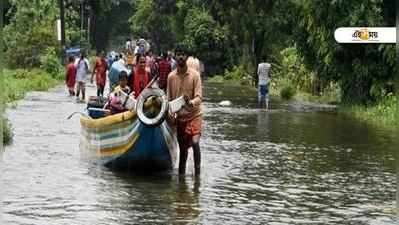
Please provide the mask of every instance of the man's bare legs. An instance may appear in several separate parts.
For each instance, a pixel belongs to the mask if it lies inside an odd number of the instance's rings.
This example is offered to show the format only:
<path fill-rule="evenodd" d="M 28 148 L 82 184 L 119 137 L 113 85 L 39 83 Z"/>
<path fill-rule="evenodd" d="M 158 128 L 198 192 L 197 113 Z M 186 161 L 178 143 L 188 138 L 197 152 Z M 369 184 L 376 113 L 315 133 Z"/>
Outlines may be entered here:
<path fill-rule="evenodd" d="M 79 98 L 81 86 L 80 88 L 80 82 L 78 82 L 76 86 L 76 93 L 77 101 Z"/>
<path fill-rule="evenodd" d="M 191 146 L 193 150 L 194 166 L 195 170 L 195 174 L 196 176 L 200 175 L 201 165 L 201 155 L 199 142 L 200 140 L 200 135 L 196 135 L 192 137 L 191 142 Z M 181 175 L 185 174 L 188 155 L 188 148 L 190 148 L 186 145 L 184 146 L 180 140 L 179 142 L 180 153 L 179 166 L 179 174 Z"/>
<path fill-rule="evenodd" d="M 82 94 L 82 101 L 85 101 L 85 83 L 82 82 L 81 84 Z"/>
<path fill-rule="evenodd" d="M 186 170 L 186 165 L 188 154 L 188 147 L 184 146 L 179 142 L 180 153 L 179 158 L 179 175 L 184 175 Z"/>
<path fill-rule="evenodd" d="M 196 135 L 192 137 L 192 142 L 193 154 L 194 162 L 195 174 L 196 176 L 200 175 L 201 165 L 201 155 L 199 142 L 200 140 L 200 135 Z"/>

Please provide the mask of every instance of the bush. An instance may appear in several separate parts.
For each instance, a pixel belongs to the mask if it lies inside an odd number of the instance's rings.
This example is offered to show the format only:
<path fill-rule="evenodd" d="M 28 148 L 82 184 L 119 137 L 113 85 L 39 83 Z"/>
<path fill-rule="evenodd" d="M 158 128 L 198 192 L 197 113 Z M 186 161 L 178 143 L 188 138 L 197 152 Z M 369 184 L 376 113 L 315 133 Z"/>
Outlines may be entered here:
<path fill-rule="evenodd" d="M 4 70 L 4 90 L 5 102 L 11 102 L 23 98 L 25 94 L 30 91 L 44 91 L 53 86 L 59 83 L 59 77 L 55 78 L 51 75 L 45 71 L 39 69 L 27 70 L 19 69 L 17 70 Z"/>
<path fill-rule="evenodd" d="M 224 76 L 218 75 L 216 75 L 208 79 L 209 82 L 216 83 L 223 83 L 225 81 L 223 77 Z"/>
<path fill-rule="evenodd" d="M 240 66 L 235 66 L 230 70 L 225 70 L 224 77 L 227 81 L 228 80 L 240 81 L 240 83 L 247 83 L 249 84 L 251 80 L 251 74 L 245 69 L 243 65 L 238 65 Z"/>
<path fill-rule="evenodd" d="M 274 75 L 276 77 L 288 79 L 296 90 L 300 90 L 309 93 L 313 93 L 313 88 L 317 81 L 316 74 L 308 70 L 305 66 L 303 57 L 299 53 L 296 46 L 286 48 L 280 52 L 281 57 L 282 57 L 281 61 L 281 65 Z M 272 68 L 273 72 L 274 70 L 273 66 Z"/>
<path fill-rule="evenodd" d="M 8 145 L 12 142 L 13 136 L 12 127 L 8 119 L 3 117 L 1 120 L 2 124 L 3 131 L 3 143 L 4 145 Z"/>
<path fill-rule="evenodd" d="M 287 84 L 288 85 L 284 85 L 280 91 L 280 95 L 282 99 L 288 100 L 292 98 L 296 93 L 296 92 L 295 88 L 291 85 Z"/>
<path fill-rule="evenodd" d="M 371 104 L 366 106 L 362 105 L 346 105 L 342 106 L 340 111 L 347 114 L 352 115 L 359 119 L 371 122 L 377 125 L 381 125 L 391 127 L 399 127 L 399 120 L 397 119 L 399 114 L 399 101 L 398 97 L 390 93 L 385 96 L 376 104 Z"/>
<path fill-rule="evenodd" d="M 40 57 L 40 61 L 41 63 L 40 68 L 50 74 L 53 78 L 57 78 L 63 75 L 63 67 L 58 56 L 57 55 L 55 48 L 51 47 L 48 47 L 44 55 Z"/>

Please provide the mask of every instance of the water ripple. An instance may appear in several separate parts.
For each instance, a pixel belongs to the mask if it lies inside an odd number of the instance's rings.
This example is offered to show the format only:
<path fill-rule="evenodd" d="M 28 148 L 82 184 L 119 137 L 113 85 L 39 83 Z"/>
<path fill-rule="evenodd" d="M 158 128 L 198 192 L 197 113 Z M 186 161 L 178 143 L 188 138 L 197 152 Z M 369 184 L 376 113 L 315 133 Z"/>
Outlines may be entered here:
<path fill-rule="evenodd" d="M 3 156 L 0 193 L 2 197 L 3 224 L 31 225 L 56 224 L 249 224 L 289 225 L 294 224 L 370 224 L 383 225 L 394 224 L 394 204 L 396 184 L 394 158 L 395 142 L 390 134 L 353 120 L 303 104 L 278 102 L 272 99 L 272 109 L 268 112 L 254 108 L 257 100 L 248 92 L 233 93 L 229 99 L 229 88 L 207 86 L 205 92 L 207 96 L 204 108 L 204 129 L 201 141 L 203 162 L 202 177 L 193 179 L 193 163 L 190 155 L 187 177 L 178 177 L 175 170 L 170 174 L 144 176 L 140 175 L 114 173 L 83 159 L 79 147 L 80 128 L 78 116 L 65 120 L 71 112 L 84 110 L 84 105 L 75 103 L 73 98 L 69 98 L 61 86 L 47 93 L 33 92 L 7 112 L 14 127 L 15 137 L 13 145 L 9 146 Z M 220 107 L 217 103 L 225 98 L 232 101 L 232 107 Z M 95 94 L 94 87 L 88 87 L 89 94 Z"/>

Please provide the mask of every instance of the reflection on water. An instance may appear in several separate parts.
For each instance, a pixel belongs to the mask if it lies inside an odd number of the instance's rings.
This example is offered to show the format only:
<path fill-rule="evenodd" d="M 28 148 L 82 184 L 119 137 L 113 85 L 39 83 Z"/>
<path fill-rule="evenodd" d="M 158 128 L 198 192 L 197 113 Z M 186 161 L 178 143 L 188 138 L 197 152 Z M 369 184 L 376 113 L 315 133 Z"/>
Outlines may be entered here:
<path fill-rule="evenodd" d="M 194 178 L 190 180 L 184 177 L 178 177 L 177 181 L 177 189 L 175 193 L 171 193 L 173 201 L 172 205 L 173 211 L 169 223 L 198 223 L 198 218 L 201 212 L 201 209 L 199 201 L 200 193 L 200 185 L 201 181 L 200 178 Z"/>
<path fill-rule="evenodd" d="M 67 97 L 62 87 L 47 93 L 34 92 L 7 112 L 15 131 L 14 144 L 6 148 L 1 165 L 2 224 L 119 224 L 375 224 L 379 225 L 394 224 L 395 173 L 394 152 L 398 147 L 396 134 L 337 114 L 330 108 L 321 110 L 313 105 L 284 102 L 272 98 L 272 109 L 267 112 L 256 108 L 256 94 L 252 90 L 225 86 L 207 85 L 205 89 L 206 98 L 203 135 L 201 141 L 201 148 L 203 152 L 203 170 L 200 178 L 193 178 L 192 160 L 186 177 L 177 176 L 176 171 L 166 174 L 126 174 L 116 173 L 95 165 L 81 157 L 79 146 L 80 129 L 78 116 L 65 120 L 73 111 L 83 111 L 84 104 L 76 104 L 72 98 Z M 217 103 L 223 100 L 230 100 L 234 105 L 221 108 Z M 94 87 L 89 87 L 88 92 L 95 94 Z"/>

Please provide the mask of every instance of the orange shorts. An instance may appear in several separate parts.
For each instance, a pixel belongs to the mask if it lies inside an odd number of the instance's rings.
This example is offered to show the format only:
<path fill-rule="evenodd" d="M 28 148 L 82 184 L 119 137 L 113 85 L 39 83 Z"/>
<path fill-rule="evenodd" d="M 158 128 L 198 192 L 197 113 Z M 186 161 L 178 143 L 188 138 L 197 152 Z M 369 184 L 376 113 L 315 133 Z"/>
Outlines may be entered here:
<path fill-rule="evenodd" d="M 179 142 L 187 146 L 187 147 L 191 145 L 191 141 L 193 136 L 202 134 L 201 133 L 202 123 L 202 118 L 203 117 L 199 116 L 189 121 L 180 122 L 179 120 L 177 123 L 177 134 Z"/>

